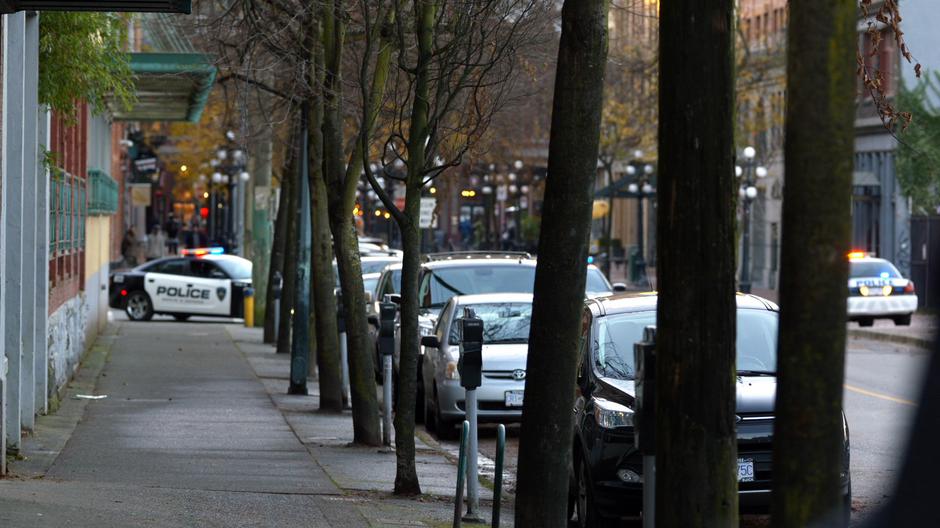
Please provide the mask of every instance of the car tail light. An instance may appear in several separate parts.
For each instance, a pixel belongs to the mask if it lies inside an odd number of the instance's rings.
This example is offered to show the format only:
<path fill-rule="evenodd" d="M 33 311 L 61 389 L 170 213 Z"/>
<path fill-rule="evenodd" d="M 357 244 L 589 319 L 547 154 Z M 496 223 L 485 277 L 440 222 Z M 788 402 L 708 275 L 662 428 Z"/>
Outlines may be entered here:
<path fill-rule="evenodd" d="M 120 292 L 121 296 L 127 296 L 127 290 L 123 289 Z"/>
<path fill-rule="evenodd" d="M 908 283 L 904 288 L 904 293 L 908 294 L 912 294 L 915 293 L 915 287 L 913 281 L 908 281 Z"/>

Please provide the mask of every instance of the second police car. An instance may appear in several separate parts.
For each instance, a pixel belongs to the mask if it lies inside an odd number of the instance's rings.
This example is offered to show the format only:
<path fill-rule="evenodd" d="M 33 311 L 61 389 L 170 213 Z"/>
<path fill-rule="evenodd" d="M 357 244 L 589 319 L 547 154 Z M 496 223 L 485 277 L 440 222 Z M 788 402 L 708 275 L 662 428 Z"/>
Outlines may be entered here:
<path fill-rule="evenodd" d="M 862 252 L 855 251 L 849 254 L 850 269 L 848 285 L 849 295 L 847 304 L 849 321 L 858 321 L 860 326 L 872 326 L 875 319 L 892 319 L 896 325 L 910 325 L 913 312 L 917 311 L 918 301 L 913 281 L 904 278 L 892 263 L 884 259 L 871 257 Z"/>
<path fill-rule="evenodd" d="M 111 273 L 109 304 L 111 308 L 124 310 L 131 320 L 148 321 L 156 314 L 170 315 L 178 320 L 183 321 L 194 315 L 238 318 L 243 317 L 244 289 L 251 287 L 252 263 L 241 257 L 221 254 L 220 250 L 210 249 L 184 250 L 184 255 L 153 260 L 131 270 Z"/>

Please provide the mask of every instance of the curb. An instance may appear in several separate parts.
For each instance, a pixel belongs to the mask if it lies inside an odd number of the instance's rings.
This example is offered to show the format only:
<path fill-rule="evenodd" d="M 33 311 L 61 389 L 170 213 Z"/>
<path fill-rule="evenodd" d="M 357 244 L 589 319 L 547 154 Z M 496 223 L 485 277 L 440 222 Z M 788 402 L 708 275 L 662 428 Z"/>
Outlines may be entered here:
<path fill-rule="evenodd" d="M 889 334 L 872 330 L 860 329 L 848 329 L 848 335 L 851 337 L 899 344 L 918 347 L 928 349 L 933 346 L 933 340 L 929 338 L 923 337 L 893 334 Z"/>

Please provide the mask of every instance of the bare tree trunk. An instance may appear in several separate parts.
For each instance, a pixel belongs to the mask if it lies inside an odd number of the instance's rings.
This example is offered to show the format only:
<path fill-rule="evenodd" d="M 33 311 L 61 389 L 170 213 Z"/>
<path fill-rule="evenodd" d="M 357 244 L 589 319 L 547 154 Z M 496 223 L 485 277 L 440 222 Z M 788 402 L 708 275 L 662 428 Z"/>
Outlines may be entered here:
<path fill-rule="evenodd" d="M 419 342 L 418 321 L 418 277 L 420 265 L 420 230 L 418 226 L 421 190 L 426 151 L 425 142 L 429 136 L 428 121 L 429 117 L 430 65 L 436 10 L 436 4 L 430 0 L 417 0 L 415 4 L 415 27 L 417 47 L 416 74 L 407 148 L 408 155 L 405 206 L 401 220 L 396 216 L 401 233 L 403 253 L 400 356 L 397 389 L 396 413 L 394 421 L 397 465 L 394 492 L 400 495 L 421 494 L 415 464 L 415 410 L 417 394 L 417 375 Z"/>
<path fill-rule="evenodd" d="M 330 235 L 327 192 L 324 180 L 323 166 L 324 154 L 324 140 L 322 128 L 324 120 L 324 81 L 323 76 L 324 52 L 321 40 L 319 12 L 311 1 L 312 25 L 315 29 L 309 30 L 306 48 L 311 51 L 313 66 L 308 74 L 309 85 L 313 91 L 310 103 L 311 108 L 308 133 L 310 142 L 309 157 L 309 173 L 313 246 L 311 280 L 313 291 L 316 332 L 316 357 L 319 374 L 320 409 L 329 412 L 341 412 L 343 408 L 341 361 L 332 265 L 333 248 Z"/>
<path fill-rule="evenodd" d="M 283 285 L 280 308 L 280 317 L 276 348 L 277 353 L 290 354 L 291 344 L 292 313 L 296 294 L 296 270 L 299 252 L 299 227 L 296 220 L 297 215 L 293 214 L 297 209 L 299 197 L 299 190 L 300 166 L 297 153 L 299 149 L 295 153 L 293 162 L 289 167 L 290 172 L 284 175 L 282 186 L 282 193 L 286 193 L 286 199 L 285 222 L 284 239 Z M 292 141 L 292 148 L 298 149 L 297 141 Z"/>
<path fill-rule="evenodd" d="M 786 135 L 785 139 L 786 183 L 784 190 L 778 377 L 774 448 L 773 525 L 779 527 L 834 526 L 841 513 L 842 419 L 847 283 L 851 228 L 851 192 L 853 165 L 856 76 L 854 72 L 857 35 L 857 3 L 848 1 L 792 0 L 788 36 Z"/>
<path fill-rule="evenodd" d="M 529 349 L 538 352 L 529 355 L 526 367 L 527 375 L 520 442 L 515 522 L 517 526 L 567 527 L 568 475 L 571 448 L 575 379 L 584 297 L 588 244 L 598 152 L 607 47 L 607 0 L 566 0 L 562 10 L 562 27 L 552 113 L 548 168 L 539 245 Z"/>
<path fill-rule="evenodd" d="M 658 227 L 665 236 L 658 237 L 657 382 L 656 525 L 667 527 L 719 527 L 738 526 L 738 502 L 736 476 L 735 391 L 735 352 L 736 318 L 734 242 L 735 238 L 734 144 L 733 139 L 733 26 L 734 0 L 687 0 L 662 3 L 660 14 L 660 46 Z"/>
<path fill-rule="evenodd" d="M 274 291 L 275 275 L 280 272 L 283 278 L 288 225 L 287 212 L 289 205 L 290 178 L 295 171 L 294 164 L 296 157 L 289 154 L 289 158 L 282 171 L 280 193 L 276 218 L 274 235 L 272 244 L 268 283 L 266 306 L 270 308 L 265 310 L 264 327 L 264 343 L 275 343 L 275 307 Z M 280 318 L 289 317 L 289 313 L 280 312 Z"/>

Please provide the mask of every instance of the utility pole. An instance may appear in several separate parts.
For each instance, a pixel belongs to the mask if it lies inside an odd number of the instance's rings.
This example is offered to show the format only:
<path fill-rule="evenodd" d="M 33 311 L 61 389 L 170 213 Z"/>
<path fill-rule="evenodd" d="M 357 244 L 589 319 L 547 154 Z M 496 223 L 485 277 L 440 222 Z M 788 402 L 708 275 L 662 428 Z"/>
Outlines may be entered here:
<path fill-rule="evenodd" d="M 302 133 L 301 166 L 299 178 L 299 205 L 297 209 L 300 245 L 300 254 L 298 255 L 295 306 L 292 328 L 290 383 L 288 394 L 295 395 L 308 395 L 307 384 L 309 353 L 309 309 L 310 296 L 309 292 L 310 278 L 311 228 L 308 150 L 310 146 L 307 131 L 308 104 L 304 103 L 302 113 Z"/>

